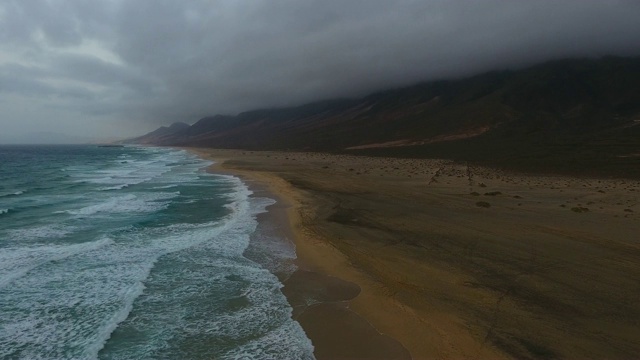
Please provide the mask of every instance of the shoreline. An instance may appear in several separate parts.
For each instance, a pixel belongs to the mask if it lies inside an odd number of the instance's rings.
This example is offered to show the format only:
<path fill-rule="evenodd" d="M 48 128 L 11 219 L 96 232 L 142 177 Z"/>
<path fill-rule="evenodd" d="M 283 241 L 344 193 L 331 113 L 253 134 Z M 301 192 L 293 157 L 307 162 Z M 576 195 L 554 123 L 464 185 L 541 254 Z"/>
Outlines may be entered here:
<path fill-rule="evenodd" d="M 416 358 L 578 358 L 601 357 L 628 358 L 640 352 L 640 304 L 634 301 L 640 294 L 636 279 L 640 277 L 640 243 L 635 235 L 640 233 L 640 182 L 626 179 L 589 179 L 560 176 L 534 176 L 510 173 L 447 160 L 376 158 L 310 153 L 200 149 L 187 149 L 217 162 L 216 171 L 231 173 L 248 181 L 260 183 L 290 205 L 284 211 L 293 232 L 298 262 L 313 272 L 355 284 L 362 290 L 347 304 L 352 313 L 331 317 L 316 309 L 319 321 L 309 321 L 304 330 L 315 345 L 323 342 L 333 351 L 333 356 L 316 353 L 317 358 L 336 358 L 344 349 L 339 340 L 324 338 L 342 329 L 322 325 L 328 318 L 334 325 L 354 313 L 385 339 L 392 339 Z M 385 340 L 364 339 L 362 351 Z M 300 284 L 314 284 L 308 276 Z M 295 296 L 288 294 L 289 303 L 295 304 Z"/>
<path fill-rule="evenodd" d="M 351 302 L 362 292 L 359 285 L 328 274 L 307 258 L 300 256 L 301 240 L 304 236 L 294 220 L 297 201 L 289 192 L 281 188 L 278 179 L 267 175 L 233 171 L 223 167 L 225 159 L 210 156 L 199 149 L 185 149 L 205 159 L 216 161 L 206 170 L 213 173 L 231 175 L 239 177 L 253 193 L 252 196 L 271 198 L 277 202 L 268 206 L 265 213 L 258 214 L 257 219 L 259 223 L 271 223 L 276 228 L 274 232 L 293 244 L 296 257 L 294 263 L 297 269 L 292 274 L 274 273 L 281 281 L 283 285 L 282 292 L 293 309 L 292 318 L 299 323 L 314 345 L 314 356 L 318 359 L 352 358 L 411 359 L 409 352 L 397 341 L 379 332 L 364 318 L 350 308 Z"/>

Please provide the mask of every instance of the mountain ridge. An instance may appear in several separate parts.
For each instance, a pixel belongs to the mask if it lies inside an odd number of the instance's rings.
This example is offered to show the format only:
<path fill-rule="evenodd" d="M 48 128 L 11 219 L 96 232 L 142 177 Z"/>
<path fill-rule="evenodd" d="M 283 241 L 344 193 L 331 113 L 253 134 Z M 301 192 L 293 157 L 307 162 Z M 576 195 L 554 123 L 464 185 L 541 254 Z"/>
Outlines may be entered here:
<path fill-rule="evenodd" d="M 159 136 L 156 131 L 128 141 L 139 144 L 272 150 L 318 151 L 380 156 L 415 157 L 441 157 L 527 171 L 640 177 L 640 110 L 640 58 L 605 57 L 600 59 L 575 59 L 552 61 L 516 71 L 494 71 L 462 79 L 425 82 L 411 86 L 382 91 L 360 98 L 321 101 L 294 107 L 255 110 L 233 115 L 218 115 L 201 119 L 189 127 L 182 126 Z"/>

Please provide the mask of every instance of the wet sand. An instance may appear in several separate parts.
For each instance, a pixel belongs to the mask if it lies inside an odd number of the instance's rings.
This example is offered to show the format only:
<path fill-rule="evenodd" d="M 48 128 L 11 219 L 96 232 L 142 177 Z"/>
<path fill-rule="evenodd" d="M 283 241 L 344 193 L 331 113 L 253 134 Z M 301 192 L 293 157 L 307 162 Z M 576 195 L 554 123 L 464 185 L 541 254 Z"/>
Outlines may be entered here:
<path fill-rule="evenodd" d="M 220 168 L 262 184 L 286 202 L 284 226 L 290 226 L 301 270 L 286 281 L 283 291 L 294 307 L 294 314 L 315 345 L 317 358 L 408 358 L 408 352 L 415 358 L 634 358 L 640 350 L 640 182 L 610 179 L 584 179 L 550 176 L 525 176 L 441 160 L 412 160 L 342 156 L 312 153 L 287 153 L 197 149 L 198 154 L 217 160 Z"/>

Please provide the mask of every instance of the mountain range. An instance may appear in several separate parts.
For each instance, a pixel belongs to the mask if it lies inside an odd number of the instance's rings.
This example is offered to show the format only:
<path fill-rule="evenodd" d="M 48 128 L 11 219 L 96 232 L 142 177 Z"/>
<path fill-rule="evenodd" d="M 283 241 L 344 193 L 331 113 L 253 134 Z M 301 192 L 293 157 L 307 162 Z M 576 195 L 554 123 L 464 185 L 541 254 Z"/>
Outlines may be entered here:
<path fill-rule="evenodd" d="M 137 144 L 267 150 L 313 151 L 379 156 L 435 158 L 446 158 L 528 172 L 558 173 L 636 178 L 640 178 L 640 58 L 605 57 L 598 59 L 574 59 L 554 61 L 519 70 L 491 72 L 463 79 L 424 82 L 411 86 L 378 92 L 361 98 L 327 100 L 295 107 L 256 110 L 233 115 L 217 115 L 203 118 L 192 125 L 176 123 L 124 142 Z"/>

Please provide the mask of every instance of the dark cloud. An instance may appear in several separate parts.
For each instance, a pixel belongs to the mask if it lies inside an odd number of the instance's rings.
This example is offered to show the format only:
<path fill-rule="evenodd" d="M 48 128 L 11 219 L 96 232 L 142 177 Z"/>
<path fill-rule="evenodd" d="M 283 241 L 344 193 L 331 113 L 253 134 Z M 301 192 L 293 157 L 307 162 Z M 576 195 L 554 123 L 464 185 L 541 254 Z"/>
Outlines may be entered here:
<path fill-rule="evenodd" d="M 208 114 L 237 112 L 258 107 L 289 105 L 331 97 L 356 96 L 387 87 L 398 86 L 425 80 L 458 77 L 488 70 L 519 67 L 554 58 L 611 55 L 639 55 L 640 0 L 462 0 L 458 1 L 438 0 L 217 0 L 183 1 L 157 0 L 118 1 L 46 0 L 23 1 L 15 0 L 0 3 L 0 98 L 5 109 L 1 125 L 11 132 L 11 124 L 26 116 L 38 117 L 36 110 L 23 111 L 15 104 L 34 103 L 40 111 L 51 111 L 76 127 L 87 126 L 99 133 L 117 135 L 146 130 L 159 124 L 178 120 L 191 121 Z M 45 128 L 54 123 L 50 116 L 28 122 Z"/>

